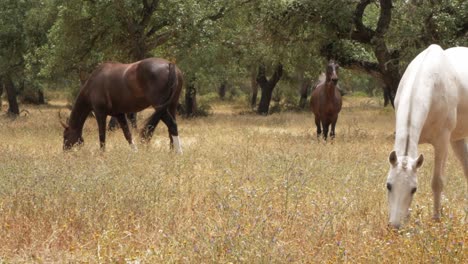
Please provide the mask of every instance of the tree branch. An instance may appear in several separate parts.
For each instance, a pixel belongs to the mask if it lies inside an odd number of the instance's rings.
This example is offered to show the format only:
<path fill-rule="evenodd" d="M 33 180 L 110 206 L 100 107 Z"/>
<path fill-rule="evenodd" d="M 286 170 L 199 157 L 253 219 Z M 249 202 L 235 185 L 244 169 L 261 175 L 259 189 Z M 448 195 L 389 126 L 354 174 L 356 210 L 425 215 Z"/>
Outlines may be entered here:
<path fill-rule="evenodd" d="M 283 73 L 283 65 L 280 63 L 279 62 L 275 69 L 275 71 L 272 77 L 269 82 L 270 84 L 274 86 L 281 78 Z"/>
<path fill-rule="evenodd" d="M 265 84 L 269 82 L 268 81 L 266 77 L 266 66 L 262 63 L 258 68 L 257 76 L 256 79 L 257 83 L 259 83 L 261 87 Z"/>
<path fill-rule="evenodd" d="M 170 40 L 173 36 L 175 36 L 177 32 L 174 30 L 170 30 L 165 32 L 164 32 L 154 36 L 153 39 L 154 40 L 149 41 L 149 42 L 147 46 L 148 47 L 151 49 L 155 48 L 165 43 Z"/>
<path fill-rule="evenodd" d="M 356 9 L 354 13 L 354 21 L 355 27 L 356 29 L 352 32 L 351 37 L 354 40 L 358 41 L 362 43 L 370 43 L 370 42 L 373 37 L 375 33 L 373 30 L 365 26 L 362 21 L 365 9 L 372 1 L 373 0 L 361 0 L 359 4 L 356 7 Z"/>
<path fill-rule="evenodd" d="M 466 36 L 468 33 L 468 21 L 466 22 L 461 26 L 460 30 L 457 31 L 456 36 L 459 37 Z"/>
<path fill-rule="evenodd" d="M 375 34 L 379 38 L 384 36 L 388 30 L 391 20 L 391 9 L 393 8 L 391 0 L 380 0 L 380 13 Z"/>
<path fill-rule="evenodd" d="M 271 86 L 275 86 L 277 82 L 281 79 L 283 72 L 283 65 L 280 63 L 278 63 L 272 76 L 269 81 L 266 76 L 266 67 L 263 63 L 259 66 L 258 70 L 257 77 L 256 79 L 258 84 L 262 87 L 266 85 Z"/>
<path fill-rule="evenodd" d="M 168 20 L 164 20 L 160 23 L 155 25 L 146 33 L 146 37 L 150 37 L 156 33 L 158 31 L 165 27 L 170 25 L 170 22 Z"/>
<path fill-rule="evenodd" d="M 143 7 L 141 17 L 142 15 L 142 17 L 138 24 L 141 28 L 146 28 L 149 22 L 151 17 L 155 11 L 158 7 L 159 3 L 159 0 L 154 0 L 150 3 L 152 4 L 148 4 L 147 0 L 143 0 Z"/>
<path fill-rule="evenodd" d="M 207 20 L 216 21 L 222 18 L 228 13 L 243 5 L 247 4 L 254 1 L 255 0 L 246 0 L 241 2 L 236 5 L 231 6 L 233 7 L 227 8 L 226 6 L 222 6 L 217 12 L 201 19 L 198 23 L 198 25 L 200 25 Z"/>

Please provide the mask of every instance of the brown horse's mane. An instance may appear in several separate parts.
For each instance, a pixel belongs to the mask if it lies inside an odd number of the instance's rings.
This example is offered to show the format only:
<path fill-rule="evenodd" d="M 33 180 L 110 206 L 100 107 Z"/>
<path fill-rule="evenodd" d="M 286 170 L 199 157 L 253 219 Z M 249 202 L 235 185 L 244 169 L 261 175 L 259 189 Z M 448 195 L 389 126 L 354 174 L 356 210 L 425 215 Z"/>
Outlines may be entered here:
<path fill-rule="evenodd" d="M 106 63 L 106 62 L 103 63 L 98 64 L 98 66 L 92 71 L 90 75 L 86 81 L 82 86 L 82 88 L 86 86 L 90 80 L 94 79 L 95 75 L 96 76 L 100 71 L 101 73 L 102 67 L 103 69 Z"/>

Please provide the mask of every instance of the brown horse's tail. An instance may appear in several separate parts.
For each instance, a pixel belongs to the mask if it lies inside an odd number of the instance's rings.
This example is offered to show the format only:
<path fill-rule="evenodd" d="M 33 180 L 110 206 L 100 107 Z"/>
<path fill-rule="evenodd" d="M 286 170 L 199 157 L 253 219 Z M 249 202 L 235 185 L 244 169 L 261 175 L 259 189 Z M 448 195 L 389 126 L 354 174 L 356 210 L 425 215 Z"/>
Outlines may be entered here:
<path fill-rule="evenodd" d="M 168 64 L 169 69 L 169 73 L 167 82 L 166 87 L 166 89 L 170 91 L 170 93 L 167 99 L 163 104 L 154 107 L 157 111 L 160 110 L 167 108 L 168 106 L 175 98 L 174 98 L 177 93 L 176 94 L 178 84 L 177 73 L 175 64 L 171 63 Z"/>

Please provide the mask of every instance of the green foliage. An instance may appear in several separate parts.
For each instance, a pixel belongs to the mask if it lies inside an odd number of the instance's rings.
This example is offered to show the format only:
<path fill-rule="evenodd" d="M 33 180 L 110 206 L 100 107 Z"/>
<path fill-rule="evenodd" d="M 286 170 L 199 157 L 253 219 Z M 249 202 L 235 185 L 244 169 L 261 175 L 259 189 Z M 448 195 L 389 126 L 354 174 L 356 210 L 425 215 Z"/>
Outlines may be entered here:
<path fill-rule="evenodd" d="M 27 8 L 27 1 L 9 0 L 0 1 L 0 75 L 13 75 L 16 77 L 22 73 L 24 63 L 23 54 L 26 48 L 24 26 L 22 22 L 25 20 L 25 15 Z"/>
<path fill-rule="evenodd" d="M 468 2 L 461 0 L 452 1 L 448 0 L 423 2 L 418 0 L 403 2 L 397 1 L 395 7 L 396 11 L 393 15 L 394 19 L 390 31 L 387 35 L 387 39 L 394 49 L 399 49 L 403 50 L 401 64 L 406 65 L 422 50 L 430 44 L 435 43 L 440 45 L 444 48 L 456 46 L 468 46 L 468 21 Z"/>
<path fill-rule="evenodd" d="M 357 1 L 281 0 L 235 0 L 231 1 L 213 0 L 118 0 L 114 1 L 102 0 L 85 1 L 77 0 L 47 0 L 39 1 L 5 0 L 0 3 L 0 75 L 10 74 L 17 85 L 24 84 L 24 91 L 46 87 L 77 90 L 96 65 L 104 61 L 119 61 L 128 62 L 151 56 L 164 57 L 176 62 L 184 72 L 187 79 L 193 80 L 200 95 L 215 91 L 221 83 L 226 82 L 235 87 L 249 87 L 249 77 L 261 62 L 269 68 L 281 62 L 285 68 L 280 91 L 283 101 L 296 96 L 302 78 L 316 79 L 324 67 L 324 54 L 339 54 L 349 60 L 377 62 L 372 44 L 362 44 L 348 37 L 354 31 L 353 18 Z M 393 1 L 392 18 L 385 40 L 389 51 L 398 53 L 401 70 L 422 49 L 430 43 L 437 43 L 445 47 L 467 44 L 468 2 L 460 0 L 424 1 L 414 0 L 409 1 Z M 364 10 L 363 25 L 375 31 L 380 13 L 380 4 L 375 0 Z M 370 95 L 369 85 L 355 85 Z M 357 84 L 361 77 L 355 76 Z"/>
<path fill-rule="evenodd" d="M 343 69 L 341 69 L 339 75 L 340 80 L 339 82 L 342 90 L 346 91 L 348 93 L 353 94 L 362 94 L 366 96 L 382 96 L 382 91 L 380 83 L 374 78 L 364 73 Z"/>

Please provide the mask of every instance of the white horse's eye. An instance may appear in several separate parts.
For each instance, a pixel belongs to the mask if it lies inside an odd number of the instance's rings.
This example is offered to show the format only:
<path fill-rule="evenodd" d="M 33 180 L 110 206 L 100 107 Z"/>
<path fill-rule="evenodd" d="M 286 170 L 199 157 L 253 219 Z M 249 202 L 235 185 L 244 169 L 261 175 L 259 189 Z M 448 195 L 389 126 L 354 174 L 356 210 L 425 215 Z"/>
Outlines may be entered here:
<path fill-rule="evenodd" d="M 387 190 L 390 192 L 392 189 L 392 185 L 390 183 L 387 183 L 386 187 L 387 185 Z"/>
<path fill-rule="evenodd" d="M 413 189 L 412 187 L 411 194 L 413 195 L 417 190 L 417 189 L 415 186 Z"/>

